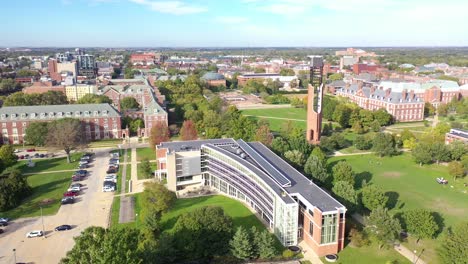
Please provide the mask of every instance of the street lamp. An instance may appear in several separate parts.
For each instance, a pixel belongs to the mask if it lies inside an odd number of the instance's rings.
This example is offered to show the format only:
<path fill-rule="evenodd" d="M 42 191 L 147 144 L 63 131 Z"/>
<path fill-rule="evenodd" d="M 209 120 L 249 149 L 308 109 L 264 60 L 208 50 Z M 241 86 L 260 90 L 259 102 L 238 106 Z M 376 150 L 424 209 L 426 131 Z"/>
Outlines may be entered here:
<path fill-rule="evenodd" d="M 415 250 L 413 251 L 414 255 L 414 258 L 413 263 L 416 263 L 416 256 L 417 250 Z"/>
<path fill-rule="evenodd" d="M 13 251 L 14 257 L 14 263 L 16 264 L 17 263 L 16 258 L 16 250 L 14 247 Z"/>
<path fill-rule="evenodd" d="M 46 238 L 45 230 L 43 217 L 43 213 L 42 206 L 40 208 L 41 212 L 41 216 L 42 226 L 42 230 L 44 234 L 44 238 Z"/>
<path fill-rule="evenodd" d="M 138 228 L 138 213 L 136 213 L 136 228 Z"/>

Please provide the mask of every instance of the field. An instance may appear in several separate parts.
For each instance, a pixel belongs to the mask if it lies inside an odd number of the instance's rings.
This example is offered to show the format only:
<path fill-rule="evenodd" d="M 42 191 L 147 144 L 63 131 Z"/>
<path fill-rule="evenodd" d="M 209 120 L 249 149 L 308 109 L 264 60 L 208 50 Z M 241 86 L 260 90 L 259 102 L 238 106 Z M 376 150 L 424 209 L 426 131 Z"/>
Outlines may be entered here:
<path fill-rule="evenodd" d="M 48 172 L 53 171 L 68 170 L 72 170 L 77 168 L 79 159 L 82 154 L 80 153 L 73 153 L 71 156 L 71 163 L 68 163 L 66 157 L 46 159 L 34 159 L 35 167 L 27 167 L 28 161 L 24 160 L 18 162 L 14 167 L 18 168 L 23 174 L 28 173 Z"/>
<path fill-rule="evenodd" d="M 346 160 L 350 163 L 357 175 L 356 178 L 357 187 L 360 187 L 362 180 L 375 184 L 383 189 L 390 198 L 388 206 L 391 208 L 391 212 L 398 215 L 406 210 L 420 208 L 424 208 L 436 213 L 436 220 L 441 224 L 444 229 L 456 223 L 467 219 L 468 215 L 468 202 L 466 189 L 463 185 L 467 180 L 454 182 L 448 174 L 447 167 L 442 165 L 427 165 L 421 167 L 413 161 L 410 155 L 405 153 L 399 156 L 379 158 L 374 155 L 360 155 L 341 157 L 334 157 L 329 160 L 329 163 L 334 164 L 340 160 Z M 431 259 L 433 263 L 437 263 L 435 248 L 440 240 L 441 236 L 439 235 L 436 240 L 424 240 L 420 241 L 418 247 L 425 247 L 425 252 L 422 257 L 425 261 Z M 438 185 L 435 179 L 441 176 L 449 180 L 449 185 Z M 415 248 L 409 240 L 410 249 Z"/>
<path fill-rule="evenodd" d="M 71 173 L 63 173 L 58 173 L 36 174 L 27 176 L 27 180 L 32 189 L 32 194 L 23 200 L 20 206 L 8 211 L 2 212 L 4 216 L 13 219 L 23 217 L 39 216 L 41 214 L 40 209 L 41 202 L 47 199 L 52 199 L 52 202 L 42 205 L 44 215 L 48 215 L 55 214 L 58 210 L 60 206 L 60 201 L 64 193 L 70 185 L 71 179 Z"/>
<path fill-rule="evenodd" d="M 338 254 L 339 258 L 336 263 L 347 264 L 359 263 L 362 264 L 387 263 L 399 263 L 397 264 L 411 263 L 409 260 L 402 256 L 392 249 L 378 249 L 378 246 L 374 245 L 366 246 L 359 248 L 348 246 Z M 326 262 L 323 258 L 323 263 L 327 263 Z M 389 261 L 398 261 L 396 262 L 387 262 Z"/>
<path fill-rule="evenodd" d="M 137 157 L 137 161 L 140 161 L 146 158 L 146 159 L 150 160 L 154 160 L 155 158 L 155 152 L 150 148 L 138 148 L 136 149 Z"/>

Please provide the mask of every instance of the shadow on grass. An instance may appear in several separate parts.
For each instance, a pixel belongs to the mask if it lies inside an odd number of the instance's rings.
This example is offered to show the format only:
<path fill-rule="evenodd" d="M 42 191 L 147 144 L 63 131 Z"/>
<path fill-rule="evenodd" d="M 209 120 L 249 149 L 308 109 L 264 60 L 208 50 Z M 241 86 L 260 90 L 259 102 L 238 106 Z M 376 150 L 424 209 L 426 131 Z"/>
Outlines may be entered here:
<path fill-rule="evenodd" d="M 387 192 L 385 192 L 385 196 L 389 197 L 386 205 L 388 209 L 391 209 L 396 208 L 400 201 L 399 200 L 399 193 L 391 191 Z"/>
<path fill-rule="evenodd" d="M 431 212 L 432 216 L 433 216 L 434 220 L 436 223 L 438 228 L 435 233 L 435 237 L 438 237 L 442 232 L 445 228 L 445 221 L 441 214 L 437 212 Z"/>
<path fill-rule="evenodd" d="M 373 174 L 367 171 L 362 171 L 364 172 L 358 173 L 355 176 L 355 188 L 357 189 L 361 189 L 363 186 L 364 180 L 367 184 L 368 183 L 371 181 Z"/>

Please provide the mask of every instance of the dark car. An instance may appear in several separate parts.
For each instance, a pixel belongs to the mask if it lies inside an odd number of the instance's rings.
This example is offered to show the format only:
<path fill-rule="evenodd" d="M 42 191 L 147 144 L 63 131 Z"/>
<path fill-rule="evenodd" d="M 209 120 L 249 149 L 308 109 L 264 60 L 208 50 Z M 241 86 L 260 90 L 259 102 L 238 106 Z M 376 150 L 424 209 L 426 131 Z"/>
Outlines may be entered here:
<path fill-rule="evenodd" d="M 8 226 L 8 222 L 4 221 L 0 221 L 0 226 Z"/>
<path fill-rule="evenodd" d="M 86 152 L 88 153 L 84 153 L 83 156 L 87 156 L 91 157 L 95 154 L 91 152 Z"/>
<path fill-rule="evenodd" d="M 78 169 L 85 169 L 89 167 L 89 165 L 87 164 L 82 164 L 78 166 Z"/>
<path fill-rule="evenodd" d="M 81 181 L 82 179 L 82 177 L 77 176 L 73 176 L 72 179 L 73 182 Z"/>
<path fill-rule="evenodd" d="M 69 191 L 67 192 L 66 192 L 62 195 L 65 197 L 72 197 L 77 196 L 77 193 L 71 192 L 73 191 Z"/>
<path fill-rule="evenodd" d="M 4 233 L 4 230 L 2 229 L 0 229 L 0 234 Z"/>
<path fill-rule="evenodd" d="M 62 205 L 67 204 L 73 204 L 74 202 L 74 197 L 65 197 L 61 199 L 61 203 Z"/>
<path fill-rule="evenodd" d="M 34 156 L 35 158 L 39 158 L 40 156 L 40 154 L 39 153 L 35 153 Z"/>
<path fill-rule="evenodd" d="M 20 159 L 24 159 L 26 157 L 24 155 L 20 155 L 19 158 Z"/>
<path fill-rule="evenodd" d="M 87 174 L 87 170 L 79 169 L 81 170 L 75 171 L 75 174 L 74 175 L 82 176 L 86 176 Z"/>
<path fill-rule="evenodd" d="M 69 225 L 59 225 L 61 226 L 57 226 L 55 229 L 55 231 L 63 231 L 72 229 L 73 228 Z"/>
<path fill-rule="evenodd" d="M 45 154 L 40 154 L 39 156 L 40 158 L 44 158 L 45 156 Z"/>
<path fill-rule="evenodd" d="M 30 155 L 29 154 L 25 154 L 24 157 L 24 159 L 26 159 L 30 157 Z"/>
<path fill-rule="evenodd" d="M 105 172 L 108 174 L 113 173 L 117 173 L 118 169 L 117 171 L 117 168 L 113 167 L 109 167 L 107 171 Z"/>

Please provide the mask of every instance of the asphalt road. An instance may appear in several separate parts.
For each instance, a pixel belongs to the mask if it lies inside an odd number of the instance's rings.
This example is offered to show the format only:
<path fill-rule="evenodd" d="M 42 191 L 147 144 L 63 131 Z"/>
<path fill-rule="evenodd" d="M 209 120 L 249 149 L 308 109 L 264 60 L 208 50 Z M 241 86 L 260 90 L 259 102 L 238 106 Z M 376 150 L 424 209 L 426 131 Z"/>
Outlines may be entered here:
<path fill-rule="evenodd" d="M 98 226 L 107 227 L 112 202 L 114 193 L 111 192 L 107 193 L 102 193 L 102 183 L 106 172 L 110 149 L 96 149 L 93 163 L 89 170 L 89 176 L 81 182 L 84 186 L 80 194 L 76 199 L 74 204 L 62 205 L 56 215 L 43 217 L 46 237 L 26 238 L 26 234 L 33 230 L 42 230 L 42 224 L 41 217 L 27 218 L 12 221 L 7 227 L 4 227 L 4 233 L 0 235 L 0 263 L 14 263 L 14 258 L 13 249 L 16 249 L 16 261 L 21 262 L 39 264 L 49 264 L 58 263 L 74 245 L 73 237 L 77 236 L 86 228 L 90 226 Z M 71 230 L 58 232 L 53 230 L 58 226 L 63 224 L 67 224 L 73 227 Z M 71 172 L 65 172 L 70 174 L 70 184 L 71 182 Z M 43 177 L 47 177 L 46 173 Z"/>

